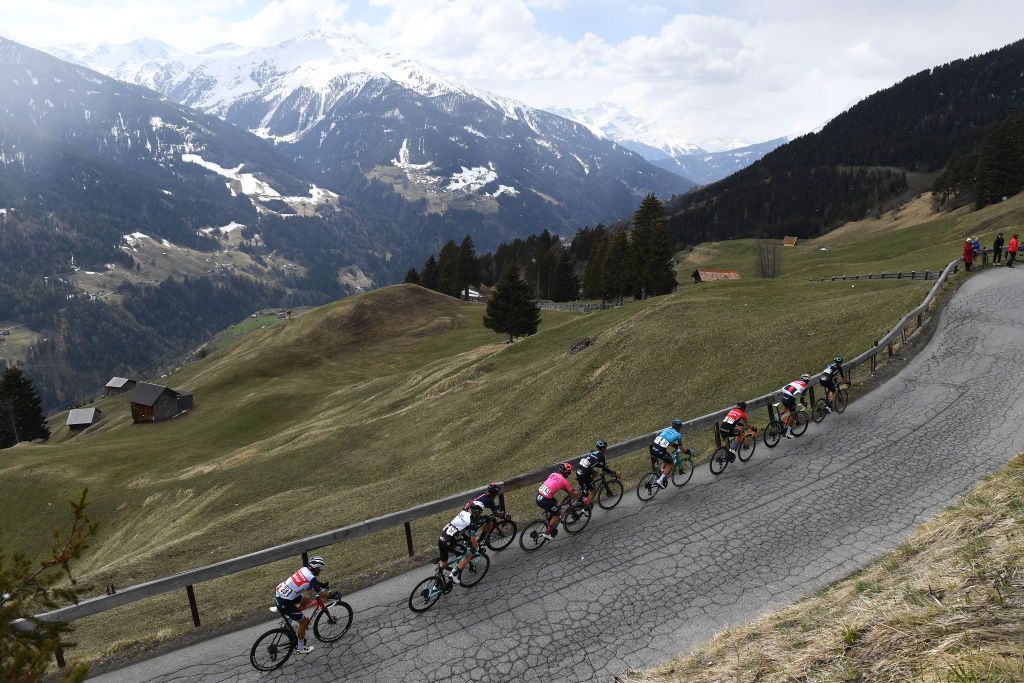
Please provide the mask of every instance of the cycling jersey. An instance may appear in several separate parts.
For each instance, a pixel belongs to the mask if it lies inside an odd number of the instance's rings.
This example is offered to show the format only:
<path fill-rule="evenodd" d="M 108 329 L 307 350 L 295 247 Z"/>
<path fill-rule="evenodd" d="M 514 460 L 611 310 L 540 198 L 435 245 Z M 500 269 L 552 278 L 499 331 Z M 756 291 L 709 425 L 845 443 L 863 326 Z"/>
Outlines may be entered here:
<path fill-rule="evenodd" d="M 309 568 L 304 566 L 291 575 L 289 578 L 277 585 L 275 593 L 275 596 L 284 600 L 296 600 L 300 597 L 300 593 L 306 590 L 311 590 L 315 592 L 323 591 L 323 586 Z"/>
<path fill-rule="evenodd" d="M 739 421 L 748 421 L 748 417 L 745 412 L 736 407 L 731 409 L 723 420 L 723 424 L 730 425 L 730 426 L 734 425 Z"/>
<path fill-rule="evenodd" d="M 798 398 L 806 391 L 808 387 L 807 383 L 802 380 L 796 380 L 782 388 L 781 392 L 785 395 L 792 398 Z"/>
<path fill-rule="evenodd" d="M 470 535 L 475 529 L 475 524 L 470 512 L 463 510 L 447 525 L 443 529 L 439 540 L 446 543 L 450 543 L 461 535 Z"/>
<path fill-rule="evenodd" d="M 612 472 L 607 465 L 604 454 L 599 451 L 594 451 L 580 458 L 576 470 L 576 477 L 581 481 L 589 481 L 594 475 L 596 469 L 600 469 L 606 472 Z"/>
<path fill-rule="evenodd" d="M 468 512 L 473 502 L 479 501 L 485 508 L 489 508 L 493 514 L 497 515 L 499 511 L 498 508 L 498 500 L 496 495 L 485 492 L 476 497 L 471 501 L 463 509 Z"/>
<path fill-rule="evenodd" d="M 826 386 L 831 386 L 837 377 L 841 379 L 844 375 L 842 366 L 835 363 L 830 363 L 822 373 L 821 379 L 821 383 Z"/>
<path fill-rule="evenodd" d="M 682 440 L 682 434 L 674 428 L 670 427 L 662 431 L 654 440 L 652 445 L 666 451 L 670 447 L 674 445 L 677 451 L 681 448 Z"/>
<path fill-rule="evenodd" d="M 572 492 L 572 487 L 568 480 L 563 475 L 558 472 L 553 472 L 539 488 L 538 495 L 539 498 L 552 499 L 560 490 L 564 490 L 568 492 Z"/>

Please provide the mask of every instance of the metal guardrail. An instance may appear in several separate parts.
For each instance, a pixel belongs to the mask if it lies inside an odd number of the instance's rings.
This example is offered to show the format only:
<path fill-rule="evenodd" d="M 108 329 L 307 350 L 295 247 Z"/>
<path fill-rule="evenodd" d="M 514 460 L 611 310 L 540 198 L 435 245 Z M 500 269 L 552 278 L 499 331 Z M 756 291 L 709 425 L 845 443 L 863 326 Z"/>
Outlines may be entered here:
<path fill-rule="evenodd" d="M 185 587 L 195 626 L 201 625 L 193 585 L 291 557 L 302 556 L 305 561 L 308 551 L 364 536 L 404 524 L 409 553 L 413 554 L 410 522 L 459 507 L 484 489 L 472 489 L 413 507 L 244 555 L 133 586 L 105 595 L 82 600 L 78 604 L 54 610 L 35 616 L 40 621 L 71 621 Z M 923 323 L 922 317 L 951 273 L 958 272 L 960 259 L 949 263 L 937 278 L 923 302 L 908 313 L 883 337 L 871 348 L 844 364 L 849 370 L 870 361 L 874 371 L 876 356 L 887 347 L 889 355 L 893 355 L 892 344 L 898 334 L 903 336 L 905 342 L 907 325 L 916 318 L 919 328 Z M 542 482 L 551 471 L 551 466 L 545 466 L 500 482 L 504 493 Z M 608 447 L 607 459 L 619 458 L 646 447 L 659 432 L 654 431 Z M 684 422 L 683 432 L 716 424 L 729 411 L 728 407 Z M 747 401 L 749 411 L 767 406 L 777 401 L 777 391 Z M 15 626 L 26 629 L 34 628 L 30 621 L 20 619 Z M 62 652 L 57 651 L 58 662 L 63 666 Z M 813 376 L 812 385 L 820 380 L 820 373 Z"/>
<path fill-rule="evenodd" d="M 935 279 L 940 276 L 941 271 L 926 270 L 922 272 L 915 271 L 890 273 L 871 273 L 863 275 L 849 275 L 814 278 L 808 279 L 812 282 L 858 281 L 863 280 L 907 279 L 912 280 L 928 280 Z"/>

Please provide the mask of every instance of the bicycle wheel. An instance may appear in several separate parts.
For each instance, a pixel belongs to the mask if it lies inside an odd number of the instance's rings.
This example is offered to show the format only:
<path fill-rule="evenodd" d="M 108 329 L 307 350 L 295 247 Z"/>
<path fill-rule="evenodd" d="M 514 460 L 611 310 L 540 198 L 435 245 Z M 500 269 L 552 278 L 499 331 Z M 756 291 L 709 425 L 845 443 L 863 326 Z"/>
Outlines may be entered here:
<path fill-rule="evenodd" d="M 806 431 L 810 421 L 805 411 L 796 412 L 792 431 L 793 435 L 799 437 Z"/>
<path fill-rule="evenodd" d="M 290 657 L 297 644 L 297 637 L 291 630 L 282 627 L 268 631 L 260 636 L 254 644 L 250 653 L 250 663 L 256 670 L 267 672 L 272 671 L 282 666 Z"/>
<path fill-rule="evenodd" d="M 547 522 L 542 519 L 537 519 L 526 526 L 520 535 L 519 540 L 519 544 L 523 550 L 529 552 L 537 549 L 546 543 L 547 539 L 541 535 L 547 529 Z"/>
<path fill-rule="evenodd" d="M 410 608 L 413 612 L 420 613 L 426 611 L 435 604 L 444 592 L 444 581 L 435 574 L 417 584 L 410 595 L 408 603 Z"/>
<path fill-rule="evenodd" d="M 822 398 L 815 402 L 812 414 L 812 418 L 814 422 L 819 423 L 823 421 L 827 414 L 826 406 L 827 404 L 826 399 Z"/>
<path fill-rule="evenodd" d="M 597 492 L 597 496 L 596 503 L 603 509 L 613 509 L 621 500 L 624 493 L 624 487 L 622 483 L 619 479 L 610 479 L 603 481 Z"/>
<path fill-rule="evenodd" d="M 485 554 L 478 554 L 468 563 L 461 573 L 460 582 L 463 587 L 469 588 L 474 586 L 480 582 L 486 574 L 489 568 L 490 562 L 489 557 Z"/>
<path fill-rule="evenodd" d="M 756 434 L 747 434 L 737 442 L 737 447 L 738 459 L 742 462 L 746 462 L 751 459 L 756 449 L 756 442 L 757 444 Z"/>
<path fill-rule="evenodd" d="M 637 485 L 636 490 L 637 497 L 642 501 L 647 501 L 655 497 L 661 488 L 655 483 L 659 475 L 654 472 L 649 472 L 640 479 Z"/>
<path fill-rule="evenodd" d="M 776 420 L 772 420 L 767 426 L 764 431 L 763 440 L 766 446 L 773 449 L 779 442 L 783 432 L 783 428 L 780 422 Z"/>
<path fill-rule="evenodd" d="M 318 640 L 330 643 L 337 641 L 348 631 L 353 619 L 353 610 L 346 602 L 339 600 L 335 602 L 330 602 L 325 605 L 325 609 L 319 611 L 313 620 L 313 632 Z"/>
<path fill-rule="evenodd" d="M 840 413 L 844 412 L 848 404 L 848 392 L 844 389 L 839 389 L 837 393 L 833 408 L 834 408 L 835 412 Z"/>
<path fill-rule="evenodd" d="M 674 464 L 671 474 L 671 480 L 675 486 L 680 487 L 686 484 L 692 476 L 694 468 L 694 461 L 691 455 L 686 457 L 681 457 L 679 462 Z"/>
<path fill-rule="evenodd" d="M 731 455 L 726 447 L 723 446 L 716 449 L 709 460 L 709 467 L 712 474 L 717 476 L 724 472 L 729 463 Z"/>
<path fill-rule="evenodd" d="M 578 502 L 574 501 L 565 507 L 561 520 L 562 525 L 568 533 L 573 534 L 578 533 L 584 529 L 590 521 L 591 511 L 588 507 Z"/>
<path fill-rule="evenodd" d="M 509 518 L 505 518 L 498 523 L 491 531 L 488 536 L 486 543 L 487 547 L 492 550 L 498 552 L 505 549 L 514 541 L 517 531 L 517 526 L 515 522 Z"/>

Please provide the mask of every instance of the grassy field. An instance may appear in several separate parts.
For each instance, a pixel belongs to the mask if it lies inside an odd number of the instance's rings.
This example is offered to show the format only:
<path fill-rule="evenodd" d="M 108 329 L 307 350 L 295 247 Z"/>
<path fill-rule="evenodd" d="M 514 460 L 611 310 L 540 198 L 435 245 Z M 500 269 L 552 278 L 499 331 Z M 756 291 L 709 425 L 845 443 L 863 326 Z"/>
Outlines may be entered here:
<path fill-rule="evenodd" d="M 412 286 L 389 287 L 322 307 L 284 324 L 257 330 L 163 381 L 176 388 L 195 391 L 196 409 L 176 420 L 152 425 L 132 426 L 126 396 L 102 399 L 103 422 L 71 440 L 59 415 L 53 419 L 54 438 L 46 445 L 21 445 L 0 456 L 0 534 L 5 548 L 38 554 L 45 548 L 49 530 L 66 516 L 62 501 L 88 486 L 100 532 L 79 568 L 99 593 L 107 583 L 124 586 L 343 525 L 508 476 L 584 451 L 599 437 L 614 442 L 655 429 L 674 416 L 692 417 L 773 389 L 803 371 L 816 371 L 837 352 L 849 357 L 867 348 L 927 292 L 924 282 L 810 283 L 810 275 L 942 266 L 958 253 L 963 234 L 979 228 L 1019 224 L 1024 202 L 1020 197 L 974 214 L 932 217 L 917 225 L 861 226 L 785 251 L 784 276 L 773 281 L 753 278 L 753 246 L 744 239 L 701 246 L 678 266 L 686 276 L 696 263 L 741 269 L 744 280 L 680 287 L 678 293 L 586 316 L 545 311 L 540 333 L 510 346 L 480 324 L 483 308 Z M 79 622 L 77 656 L 87 656 L 171 636 L 190 627 L 181 594 L 146 601 L 149 628 L 125 619 L 126 607 Z M 334 584 L 353 588 L 407 566 L 401 529 L 327 550 Z M 213 625 L 256 612 L 293 561 L 198 586 L 205 617 Z M 428 550 L 442 519 L 415 524 L 417 548 Z M 570 344 L 585 336 L 595 340 L 584 352 L 569 355 Z M 513 498 L 513 506 L 527 505 L 526 495 Z M 365 556 L 382 558 L 369 567 Z"/>
<path fill-rule="evenodd" d="M 34 345 L 41 335 L 26 326 L 6 321 L 0 321 L 0 330 L 10 330 L 10 335 L 0 336 L 0 359 L 12 363 L 26 360 L 29 348 Z"/>
<path fill-rule="evenodd" d="M 807 599 L 743 627 L 722 633 L 702 649 L 647 672 L 626 677 L 632 683 L 748 681 L 770 682 L 913 681 L 941 683 L 1010 683 L 1024 680 L 1024 574 L 1021 563 L 1024 552 L 1024 455 L 1019 455 L 1002 471 L 990 477 L 948 510 L 921 527 L 910 540 L 869 567 Z"/>

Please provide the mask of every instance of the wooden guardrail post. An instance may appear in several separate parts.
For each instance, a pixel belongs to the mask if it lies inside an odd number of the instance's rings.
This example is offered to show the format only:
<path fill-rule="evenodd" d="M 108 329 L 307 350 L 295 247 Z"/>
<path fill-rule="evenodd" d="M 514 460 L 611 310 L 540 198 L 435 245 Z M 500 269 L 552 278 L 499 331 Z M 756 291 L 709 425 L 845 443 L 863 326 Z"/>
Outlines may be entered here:
<path fill-rule="evenodd" d="M 893 354 L 893 345 L 891 340 L 887 343 L 888 357 L 892 358 Z"/>
<path fill-rule="evenodd" d="M 309 559 L 308 552 L 304 551 L 301 555 L 302 563 L 303 566 L 308 566 Z"/>
<path fill-rule="evenodd" d="M 716 448 L 722 447 L 722 439 L 721 434 L 718 428 L 718 424 L 713 424 L 712 427 L 714 433 Z"/>
<path fill-rule="evenodd" d="M 59 668 L 66 668 L 66 662 L 64 656 L 63 650 L 59 642 L 58 642 L 54 652 L 56 662 Z"/>
<path fill-rule="evenodd" d="M 191 612 L 194 624 L 198 628 L 201 624 L 197 605 L 193 585 L 189 584 L 186 588 L 188 598 Z"/>
<path fill-rule="evenodd" d="M 405 534 L 407 546 L 408 556 L 410 557 L 414 556 L 414 548 L 411 527 L 411 522 L 405 522 L 404 525 Z"/>

